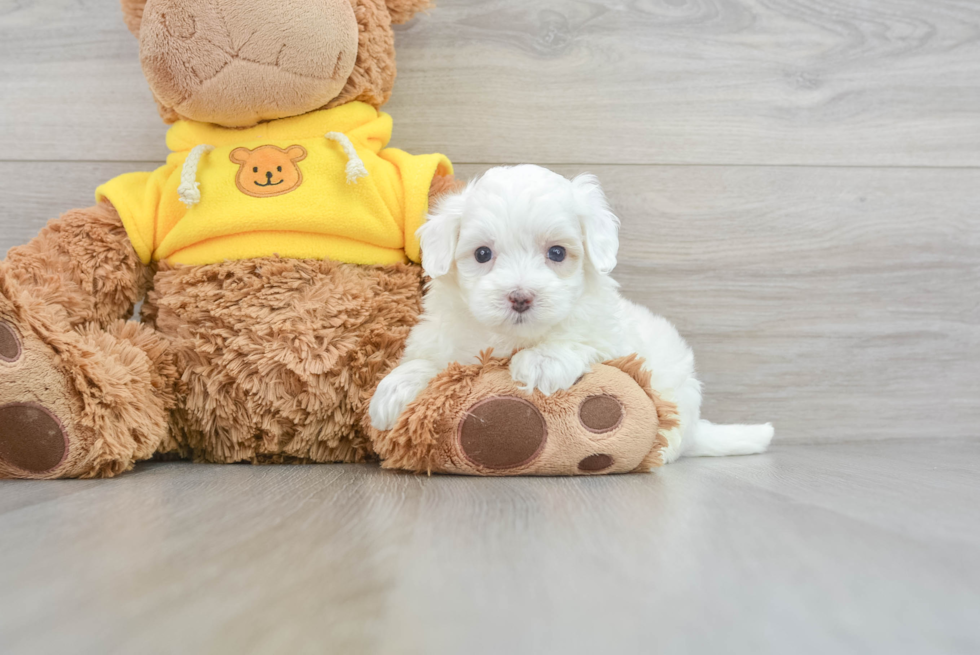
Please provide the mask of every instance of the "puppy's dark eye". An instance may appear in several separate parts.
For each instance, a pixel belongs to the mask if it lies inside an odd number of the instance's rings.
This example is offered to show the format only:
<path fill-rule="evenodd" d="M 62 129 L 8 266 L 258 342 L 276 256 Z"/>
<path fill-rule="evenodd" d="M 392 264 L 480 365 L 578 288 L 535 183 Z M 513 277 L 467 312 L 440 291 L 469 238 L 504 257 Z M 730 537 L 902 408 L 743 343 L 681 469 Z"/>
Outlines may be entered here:
<path fill-rule="evenodd" d="M 253 167 L 253 171 L 254 173 L 258 173 L 258 167 Z"/>
<path fill-rule="evenodd" d="M 280 166 L 278 166 L 277 169 L 278 172 L 282 172 L 282 167 Z"/>
<path fill-rule="evenodd" d="M 489 262 L 492 258 L 493 254 L 491 249 L 485 246 L 477 249 L 474 254 L 477 262 L 481 263 L 485 263 Z"/>
<path fill-rule="evenodd" d="M 566 249 L 561 246 L 554 246 L 549 249 L 548 253 L 548 257 L 551 261 L 556 262 L 562 262 L 566 257 Z"/>

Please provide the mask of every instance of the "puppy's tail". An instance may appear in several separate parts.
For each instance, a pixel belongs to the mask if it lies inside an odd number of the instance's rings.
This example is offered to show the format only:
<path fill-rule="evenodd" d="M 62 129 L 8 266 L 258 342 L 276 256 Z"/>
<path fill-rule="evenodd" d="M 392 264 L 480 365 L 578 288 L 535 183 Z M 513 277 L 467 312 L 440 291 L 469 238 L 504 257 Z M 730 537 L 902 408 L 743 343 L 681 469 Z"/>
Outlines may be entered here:
<path fill-rule="evenodd" d="M 694 434 L 694 438 L 683 454 L 687 456 L 716 456 L 745 455 L 761 453 L 767 449 L 774 435 L 774 429 L 771 424 L 751 425 L 718 425 L 705 420 L 699 420 Z"/>

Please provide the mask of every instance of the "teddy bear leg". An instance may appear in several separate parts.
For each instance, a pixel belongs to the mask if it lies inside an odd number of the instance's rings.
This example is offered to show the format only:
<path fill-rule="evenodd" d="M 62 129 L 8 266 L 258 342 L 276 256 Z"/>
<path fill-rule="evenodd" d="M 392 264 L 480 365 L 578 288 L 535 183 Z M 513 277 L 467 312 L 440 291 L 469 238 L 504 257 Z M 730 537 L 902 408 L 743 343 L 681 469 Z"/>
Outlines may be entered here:
<path fill-rule="evenodd" d="M 392 432 L 375 434 L 375 446 L 387 468 L 488 476 L 540 475 L 590 475 L 644 471 L 661 464 L 666 441 L 664 433 L 677 426 L 676 406 L 659 398 L 649 385 L 649 375 L 642 370 L 642 361 L 633 356 L 597 365 L 569 390 L 546 396 L 536 391 L 531 394 L 521 391 L 512 379 L 505 360 L 488 360 L 479 365 L 450 365 L 405 412 Z"/>
<path fill-rule="evenodd" d="M 0 478 L 108 477 L 129 469 L 136 460 L 150 457 L 167 433 L 167 408 L 173 404 L 173 388 L 176 375 L 165 341 L 150 328 L 122 320 L 145 288 L 146 273 L 129 244 L 117 215 L 109 206 L 71 212 L 50 224 L 32 243 L 11 250 L 6 261 L 0 263 Z"/>

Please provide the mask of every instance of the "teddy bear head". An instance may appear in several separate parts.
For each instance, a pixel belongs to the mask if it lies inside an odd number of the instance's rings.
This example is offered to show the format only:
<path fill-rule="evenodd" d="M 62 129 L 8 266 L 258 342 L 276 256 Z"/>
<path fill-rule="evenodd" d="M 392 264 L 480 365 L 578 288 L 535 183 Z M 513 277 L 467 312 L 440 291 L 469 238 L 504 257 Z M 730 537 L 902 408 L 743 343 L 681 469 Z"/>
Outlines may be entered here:
<path fill-rule="evenodd" d="M 260 122 L 299 115 L 357 100 L 379 107 L 389 99 L 396 72 L 392 24 L 404 22 L 429 5 L 429 0 L 248 0 L 121 0 L 126 24 L 140 42 L 140 61 L 164 120 L 169 123 L 185 119 L 231 127 L 248 127 Z"/>

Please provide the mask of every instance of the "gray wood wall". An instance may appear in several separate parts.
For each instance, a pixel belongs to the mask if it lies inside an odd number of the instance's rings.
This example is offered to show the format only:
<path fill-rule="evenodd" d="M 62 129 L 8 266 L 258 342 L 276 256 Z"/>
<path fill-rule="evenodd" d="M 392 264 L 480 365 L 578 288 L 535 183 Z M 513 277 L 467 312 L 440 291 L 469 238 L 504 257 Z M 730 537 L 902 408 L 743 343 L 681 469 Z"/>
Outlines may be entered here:
<path fill-rule="evenodd" d="M 400 78 L 388 110 L 396 120 L 395 145 L 414 152 L 445 151 L 467 176 L 497 164 L 530 162 L 551 165 L 563 173 L 596 172 L 624 222 L 620 278 L 626 294 L 672 319 L 693 344 L 706 387 L 705 416 L 718 421 L 774 421 L 780 441 L 819 441 L 976 436 L 980 409 L 980 6 L 977 0 L 441 0 L 439 7 L 398 30 Z M 163 127 L 139 69 L 137 44 L 124 27 L 114 0 L 0 0 L 0 177 L 6 184 L 0 215 L 0 253 L 31 238 L 45 222 L 71 206 L 90 205 L 95 186 L 118 173 L 155 167 L 166 156 Z"/>

